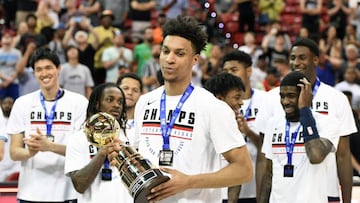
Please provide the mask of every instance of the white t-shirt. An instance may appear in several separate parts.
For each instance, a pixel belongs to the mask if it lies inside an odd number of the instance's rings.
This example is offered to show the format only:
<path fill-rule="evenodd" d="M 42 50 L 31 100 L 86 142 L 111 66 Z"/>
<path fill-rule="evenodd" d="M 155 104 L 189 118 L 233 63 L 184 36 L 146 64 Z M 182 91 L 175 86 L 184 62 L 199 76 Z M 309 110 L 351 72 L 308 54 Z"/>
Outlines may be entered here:
<path fill-rule="evenodd" d="M 282 116 L 277 116 L 268 121 L 263 144 L 262 151 L 268 159 L 272 160 L 272 184 L 270 198 L 270 203 L 281 203 L 285 202 L 300 203 L 308 202 L 327 203 L 328 199 L 327 185 L 329 180 L 327 174 L 327 161 L 325 160 L 318 164 L 311 164 L 306 154 L 305 146 L 302 134 L 303 129 L 299 122 L 294 122 L 290 123 L 290 135 L 295 132 L 298 126 L 300 125 L 299 131 L 296 139 L 292 156 L 292 165 L 294 166 L 293 177 L 284 177 L 284 167 L 288 161 L 286 150 L 285 134 L 286 119 Z M 312 113 L 316 120 L 316 124 L 320 137 L 324 137 L 330 140 L 335 147 L 337 146 L 339 138 L 335 121 L 330 117 L 315 113 Z M 332 153 L 331 151 L 330 154 L 334 154 L 335 148 Z"/>
<path fill-rule="evenodd" d="M 131 197 L 124 184 L 122 183 L 119 171 L 116 167 L 111 167 L 112 171 L 112 181 L 105 181 L 101 179 L 101 168 L 97 176 L 89 187 L 85 191 L 84 193 L 78 195 L 78 203 L 97 203 L 101 202 L 112 203 L 130 203 L 134 202 L 133 198 Z M 70 172 L 79 170 L 86 166 L 97 153 L 98 148 L 89 143 L 82 128 L 75 134 L 70 137 L 67 147 L 66 151 L 65 172 L 68 175 Z M 124 141 L 126 140 L 124 134 L 122 133 L 119 138 Z"/>
<path fill-rule="evenodd" d="M 357 131 L 352 111 L 349 103 L 345 95 L 332 87 L 322 82 L 321 83 L 318 90 L 312 101 L 312 109 L 316 112 L 329 116 L 336 120 L 336 125 L 338 129 L 338 136 L 344 136 L 349 135 Z M 264 128 L 268 120 L 269 119 L 274 116 L 284 116 L 285 114 L 281 106 L 279 92 L 281 88 L 278 87 L 268 92 L 267 102 L 264 102 L 263 108 L 261 108 L 257 117 L 255 123 L 260 132 L 265 132 Z M 335 154 L 330 154 L 327 156 L 334 157 L 329 160 L 333 163 L 328 165 L 328 179 L 332 181 L 332 183 L 329 182 L 328 187 L 329 192 L 328 195 L 332 197 L 339 197 L 339 182 L 337 176 L 337 170 L 336 163 Z"/>
<path fill-rule="evenodd" d="M 64 171 L 65 157 L 51 152 L 38 152 L 35 156 L 27 160 L 21 162 L 21 169 L 19 179 L 19 190 L 17 196 L 20 199 L 30 201 L 64 201 L 76 198 L 76 193 L 72 185 L 70 178 L 64 175 Z M 64 90 L 64 94 L 58 99 L 55 111 L 51 134 L 54 135 L 54 142 L 66 145 L 70 136 L 79 129 L 86 117 L 86 109 L 89 101 L 83 96 L 66 90 Z M 24 132 L 24 137 L 28 138 L 30 134 L 37 134 L 35 130 L 40 129 L 42 134 L 46 134 L 46 129 L 45 112 L 40 101 L 40 90 L 20 97 L 14 103 L 8 122 L 7 133 L 10 135 Z M 49 112 L 55 102 L 45 101 L 46 109 Z"/>
<path fill-rule="evenodd" d="M 209 92 L 199 87 L 195 87 L 192 93 L 183 105 L 171 132 L 170 141 L 170 149 L 174 151 L 173 167 L 181 172 L 189 175 L 213 172 L 221 168 L 221 158 L 220 154 L 228 151 L 234 148 L 244 146 L 245 142 L 237 126 L 234 113 L 226 103 L 217 99 Z M 162 149 L 163 141 L 160 125 L 160 101 L 164 88 L 162 86 L 140 97 L 135 108 L 135 135 L 139 137 L 139 152 L 157 167 L 159 160 L 159 153 Z M 221 189 L 212 188 L 210 189 L 190 189 L 159 202 L 169 202 L 187 203 L 192 202 L 217 203 L 221 201 Z M 173 111 L 182 95 L 177 96 L 166 96 L 166 114 L 169 119 L 169 110 Z"/>

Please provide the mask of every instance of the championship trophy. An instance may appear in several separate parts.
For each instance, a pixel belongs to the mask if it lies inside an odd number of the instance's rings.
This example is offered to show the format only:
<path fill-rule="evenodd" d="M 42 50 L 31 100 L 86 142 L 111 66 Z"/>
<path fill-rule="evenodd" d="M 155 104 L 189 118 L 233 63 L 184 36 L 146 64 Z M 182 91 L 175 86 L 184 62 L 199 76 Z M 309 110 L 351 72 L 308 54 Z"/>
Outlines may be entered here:
<path fill-rule="evenodd" d="M 169 177 L 162 174 L 160 170 L 154 167 L 149 160 L 143 158 L 134 147 L 125 144 L 121 144 L 118 156 L 114 158 L 116 162 L 115 166 L 119 170 L 122 181 L 133 198 L 135 203 L 143 203 L 148 202 L 146 198 L 152 188 L 170 179 Z M 97 147 L 101 147 L 113 141 L 113 138 L 118 137 L 120 133 L 120 126 L 117 120 L 112 115 L 102 112 L 92 115 L 86 122 L 85 127 L 85 133 L 89 142 Z"/>

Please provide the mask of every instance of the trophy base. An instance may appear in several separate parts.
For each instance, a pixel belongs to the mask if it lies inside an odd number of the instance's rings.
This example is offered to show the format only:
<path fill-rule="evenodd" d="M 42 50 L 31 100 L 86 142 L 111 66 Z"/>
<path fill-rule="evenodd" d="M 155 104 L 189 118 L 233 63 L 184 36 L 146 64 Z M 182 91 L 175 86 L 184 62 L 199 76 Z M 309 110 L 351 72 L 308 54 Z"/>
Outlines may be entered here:
<path fill-rule="evenodd" d="M 160 184 L 169 180 L 170 179 L 169 177 L 162 174 L 159 169 L 152 169 L 147 173 L 145 173 L 139 177 L 137 182 L 139 187 L 137 187 L 138 189 L 135 188 L 136 192 L 132 190 L 132 195 L 134 198 L 134 203 L 146 203 L 148 202 L 147 198 L 146 198 L 152 188 Z M 140 184 L 138 183 L 141 182 Z"/>

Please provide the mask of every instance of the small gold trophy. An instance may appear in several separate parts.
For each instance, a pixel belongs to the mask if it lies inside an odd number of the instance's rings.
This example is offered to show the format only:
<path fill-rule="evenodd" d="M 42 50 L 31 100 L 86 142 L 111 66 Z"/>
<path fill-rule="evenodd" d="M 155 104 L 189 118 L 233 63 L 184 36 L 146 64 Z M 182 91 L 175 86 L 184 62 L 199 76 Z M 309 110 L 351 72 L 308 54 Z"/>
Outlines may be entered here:
<path fill-rule="evenodd" d="M 135 203 L 143 203 L 148 202 L 146 198 L 152 188 L 160 184 L 169 180 L 169 177 L 162 174 L 160 170 L 154 167 L 149 160 L 143 158 L 134 147 L 122 144 L 117 157 L 115 158 L 116 162 L 115 166 L 119 170 L 122 181 L 133 198 Z M 92 115 L 86 122 L 85 127 L 85 133 L 89 142 L 97 147 L 101 147 L 113 141 L 113 138 L 118 137 L 120 133 L 120 126 L 117 120 L 112 115 L 102 112 Z"/>

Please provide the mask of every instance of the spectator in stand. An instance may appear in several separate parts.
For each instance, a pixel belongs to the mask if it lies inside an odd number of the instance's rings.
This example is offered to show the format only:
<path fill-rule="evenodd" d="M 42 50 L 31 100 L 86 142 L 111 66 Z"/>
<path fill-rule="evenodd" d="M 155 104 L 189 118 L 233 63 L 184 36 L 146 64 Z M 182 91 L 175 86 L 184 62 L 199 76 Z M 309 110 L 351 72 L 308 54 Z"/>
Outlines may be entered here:
<path fill-rule="evenodd" d="M 132 39 L 134 43 L 136 43 L 140 40 L 141 40 L 143 36 L 142 34 L 145 30 L 147 28 L 151 26 L 152 11 L 155 8 L 156 2 L 155 0 L 131 0 L 130 5 L 130 18 L 132 19 L 131 32 L 133 39 Z"/>
<path fill-rule="evenodd" d="M 145 89 L 143 90 L 146 92 L 150 91 L 158 87 L 156 75 L 156 72 L 160 70 L 160 65 L 159 58 L 161 51 L 161 45 L 160 45 L 157 44 L 152 46 L 152 50 L 151 51 L 152 55 L 152 59 L 145 63 L 143 69 L 142 78 L 141 78 Z"/>
<path fill-rule="evenodd" d="M 239 24 L 239 32 L 244 33 L 247 31 L 255 32 L 255 12 L 253 6 L 253 1 L 251 0 L 235 0 L 234 2 L 233 0 L 233 4 L 231 7 L 228 11 L 228 13 L 232 13 L 236 10 L 239 14 L 238 22 Z"/>
<path fill-rule="evenodd" d="M 161 9 L 164 14 L 166 14 L 167 19 L 171 19 L 175 18 L 180 15 L 184 16 L 188 15 L 189 5 L 189 0 L 161 0 L 160 3 Z"/>
<path fill-rule="evenodd" d="M 53 34 L 52 39 L 48 44 L 48 46 L 52 51 L 56 52 L 59 57 L 61 64 L 65 63 L 65 54 L 64 47 L 62 41 L 64 37 L 66 30 L 66 29 L 65 25 L 61 24 L 59 24 L 59 26 L 54 30 Z"/>
<path fill-rule="evenodd" d="M 329 56 L 321 51 L 319 55 L 318 66 L 317 64 L 316 70 L 317 76 L 321 82 L 323 82 L 328 85 L 333 86 L 335 85 L 336 81 L 337 70 L 330 60 Z"/>
<path fill-rule="evenodd" d="M 343 46 L 345 47 L 349 44 L 354 44 L 359 50 L 360 46 L 360 42 L 357 40 L 356 31 L 356 26 L 352 25 L 353 24 L 349 24 L 346 26 L 345 37 L 343 39 Z"/>
<path fill-rule="evenodd" d="M 283 48 L 286 50 L 290 50 L 291 46 L 291 41 L 289 35 L 286 33 L 281 32 L 281 25 L 280 21 L 274 21 L 267 25 L 265 29 L 266 29 L 265 33 L 268 33 L 264 35 L 261 45 L 261 46 L 264 50 L 264 47 L 274 47 L 275 45 L 276 38 L 277 34 L 282 33 L 284 37 L 285 43 L 284 41 Z"/>
<path fill-rule="evenodd" d="M 132 72 L 134 72 L 140 77 L 142 77 L 143 70 L 144 64 L 150 60 L 151 60 L 152 56 L 151 52 L 151 48 L 153 44 L 153 30 L 151 27 L 147 27 L 143 32 L 143 42 L 139 44 L 138 44 L 134 47 L 133 54 L 134 58 L 132 66 Z"/>
<path fill-rule="evenodd" d="M 17 76 L 19 81 L 19 96 L 22 96 L 29 93 L 39 89 L 39 85 L 35 78 L 33 69 L 32 68 L 28 66 L 31 55 L 35 52 L 36 48 L 36 46 L 34 42 L 30 42 L 26 48 L 25 52 L 16 67 Z"/>
<path fill-rule="evenodd" d="M 28 14 L 30 15 L 26 16 L 26 21 L 28 29 L 27 33 L 23 34 L 20 39 L 19 44 L 18 42 L 17 47 L 23 54 L 26 49 L 27 45 L 31 42 L 35 42 L 37 48 L 47 45 L 47 42 L 45 36 L 36 32 L 37 19 L 36 15 L 32 14 Z"/>
<path fill-rule="evenodd" d="M 310 38 L 310 34 L 308 29 L 305 27 L 301 27 L 297 36 L 296 35 L 296 39 L 303 38 Z M 317 39 L 316 41 L 318 41 Z"/>
<path fill-rule="evenodd" d="M 257 60 L 257 64 L 253 64 L 252 73 L 250 77 L 251 86 L 255 88 L 257 88 L 257 84 L 261 83 L 265 78 L 267 74 L 266 72 L 268 67 L 267 59 L 266 55 L 263 54 L 259 56 Z"/>
<path fill-rule="evenodd" d="M 259 5 L 260 15 L 267 15 L 268 20 L 271 22 L 280 20 L 280 15 L 282 11 L 285 6 L 285 4 L 283 0 L 259 0 Z"/>
<path fill-rule="evenodd" d="M 17 28 L 20 23 L 21 22 L 26 21 L 27 17 L 29 14 L 33 14 L 34 15 L 36 11 L 38 6 L 38 2 L 33 0 L 16 0 L 16 26 Z"/>
<path fill-rule="evenodd" d="M 350 24 L 354 26 L 355 26 L 356 32 L 356 38 L 359 39 L 360 39 L 360 19 L 359 21 L 360 13 L 360 2 L 356 1 L 358 0 L 353 0 L 349 2 L 349 3 L 349 5 L 352 10 L 350 17 Z M 350 2 L 354 2 L 352 3 L 350 3 Z"/>
<path fill-rule="evenodd" d="M 344 77 L 344 81 L 337 83 L 334 88 L 340 91 L 350 91 L 352 94 L 352 99 L 351 103 L 352 105 L 352 109 L 356 111 L 358 114 L 360 111 L 360 85 L 356 83 L 357 76 L 358 72 L 358 70 L 352 67 L 348 67 L 345 72 Z"/>
<path fill-rule="evenodd" d="M 92 74 L 94 80 L 95 76 L 94 69 L 94 59 L 95 53 L 98 47 L 99 42 L 99 38 L 97 33 L 94 30 L 94 29 L 89 22 L 87 18 L 83 17 L 81 21 L 82 22 L 76 23 L 75 22 L 74 18 L 71 19 L 69 23 L 69 28 L 65 33 L 65 35 L 62 41 L 63 47 L 65 48 L 69 46 L 70 45 L 74 45 L 78 47 L 79 51 L 79 62 L 84 65 L 88 67 Z M 93 33 L 94 39 L 92 43 L 88 43 L 89 33 Z M 81 24 L 81 27 L 85 30 L 80 30 L 76 31 L 77 24 Z"/>
<path fill-rule="evenodd" d="M 300 11 L 302 14 L 302 27 L 306 28 L 308 30 L 310 38 L 317 42 L 319 39 L 320 28 L 320 24 L 321 16 L 320 15 L 322 11 L 323 1 L 324 0 L 300 0 Z"/>
<path fill-rule="evenodd" d="M 0 85 L 0 99 L 4 99 L 6 97 L 10 96 L 15 100 L 19 95 L 19 86 L 16 71 L 16 67 L 22 56 L 21 52 L 17 49 L 12 47 L 12 40 L 15 32 L 11 30 L 5 30 L 2 32 L 1 43 L 2 47 L 0 49 L 0 80 L 1 78 Z"/>
<path fill-rule="evenodd" d="M 342 40 L 344 38 L 345 34 L 346 25 L 348 25 L 348 18 L 350 15 L 352 11 L 349 7 L 348 2 L 347 0 L 329 0 L 327 4 L 327 12 L 330 17 L 330 21 L 329 24 L 335 27 L 337 35 L 338 38 Z"/>
<path fill-rule="evenodd" d="M 113 26 L 118 28 L 124 31 L 125 27 L 125 22 L 128 16 L 130 6 L 129 4 L 129 0 L 102 0 L 102 6 L 103 10 L 111 10 L 114 16 L 114 19 L 112 23 Z"/>
<path fill-rule="evenodd" d="M 81 3 L 80 7 L 77 9 L 82 13 L 83 13 L 90 19 L 91 25 L 95 27 L 99 25 L 99 13 L 101 13 L 101 5 L 99 1 L 97 0 L 82 0 Z"/>
<path fill-rule="evenodd" d="M 50 15 L 48 6 L 46 1 L 43 0 L 39 2 L 39 3 L 35 14 L 37 18 L 37 20 L 35 32 L 37 33 L 41 33 L 42 29 L 46 27 L 53 27 L 55 23 L 54 19 L 51 18 Z"/>
<path fill-rule="evenodd" d="M 59 83 L 62 88 L 75 92 L 89 98 L 91 93 L 94 86 L 94 82 L 90 72 L 89 68 L 79 63 L 79 53 L 78 49 L 74 46 L 69 46 L 66 51 L 67 63 L 61 65 L 61 69 L 59 77 Z"/>
<path fill-rule="evenodd" d="M 17 29 L 16 36 L 14 36 L 13 40 L 12 47 L 16 47 L 20 40 L 21 36 L 28 32 L 28 27 L 26 22 L 20 22 L 20 23 Z"/>
<path fill-rule="evenodd" d="M 131 64 L 133 60 L 133 53 L 131 49 L 125 47 L 125 43 L 124 34 L 120 31 L 115 34 L 115 36 L 113 42 L 114 45 L 105 49 L 102 55 L 101 62 L 102 60 L 103 66 L 106 70 L 106 82 L 111 82 L 115 83 L 118 77 L 118 70 L 119 66 L 124 66 L 129 67 Z"/>
<path fill-rule="evenodd" d="M 157 22 L 154 28 L 153 29 L 153 43 L 156 44 L 161 44 L 163 39 L 162 34 L 162 27 L 165 23 L 167 19 L 165 14 L 164 13 L 160 13 L 157 19 Z"/>
<path fill-rule="evenodd" d="M 210 49 L 210 53 L 209 56 L 204 56 L 200 57 L 199 65 L 201 66 L 202 74 L 201 82 L 203 86 L 204 85 L 206 81 L 221 71 L 221 68 L 222 58 L 224 54 L 223 51 L 224 51 L 223 47 L 219 44 L 213 44 L 210 46 L 206 46 Z"/>
<path fill-rule="evenodd" d="M 264 79 L 262 82 L 257 84 L 256 87 L 258 89 L 263 90 L 267 92 L 279 86 L 280 84 L 280 79 L 281 75 L 280 74 L 275 67 L 271 67 L 267 69 L 265 78 Z"/>
<path fill-rule="evenodd" d="M 282 80 L 287 74 L 291 72 L 291 70 L 287 59 L 281 58 L 275 58 L 274 61 L 274 67 L 276 68 L 280 75 L 280 80 Z"/>
<path fill-rule="evenodd" d="M 61 15 L 60 18 L 60 23 L 62 23 L 66 25 L 66 27 L 69 27 L 68 23 L 70 22 L 71 18 L 75 17 L 80 17 L 85 15 L 78 11 L 78 10 L 76 6 L 76 0 L 65 0 L 65 8 L 66 12 Z M 77 18 L 79 19 L 81 18 Z"/>
<path fill-rule="evenodd" d="M 319 48 L 321 52 L 326 53 L 334 65 L 338 66 L 341 65 L 342 61 L 341 60 L 342 56 L 343 46 L 341 38 L 338 36 L 336 27 L 333 25 L 329 25 L 323 33 L 323 35 L 319 41 Z"/>
<path fill-rule="evenodd" d="M 114 16 L 111 10 L 104 10 L 101 14 L 101 25 L 98 26 L 94 28 L 94 31 L 90 33 L 88 41 L 90 43 L 95 47 L 98 45 L 98 47 L 96 50 L 94 57 L 94 79 L 95 85 L 97 85 L 105 82 L 106 78 L 106 70 L 103 66 L 101 59 L 103 51 L 107 48 L 113 46 L 113 39 L 116 34 L 117 33 L 121 31 L 117 28 L 112 26 L 112 22 L 114 18 Z"/>
<path fill-rule="evenodd" d="M 244 45 L 240 46 L 238 50 L 243 51 L 248 54 L 252 57 L 253 64 L 257 64 L 258 57 L 263 54 L 263 52 L 260 46 L 256 44 L 256 42 L 255 33 L 251 32 L 246 32 L 244 36 Z"/>
<path fill-rule="evenodd" d="M 337 74 L 337 81 L 342 81 L 344 77 L 343 76 L 347 68 L 354 68 L 359 71 L 360 71 L 360 62 L 358 56 L 359 58 L 359 49 L 353 44 L 347 44 L 345 48 L 345 58 L 343 59 L 342 60 L 341 66 Z M 359 74 L 357 79 L 357 83 L 359 83 L 360 81 L 360 74 Z"/>
<path fill-rule="evenodd" d="M 289 55 L 289 49 L 286 49 L 285 42 L 286 44 L 285 35 L 285 34 L 281 32 L 279 32 L 275 34 L 275 43 L 273 46 L 269 44 L 269 41 L 263 41 L 262 47 L 264 52 L 267 56 L 269 66 L 274 66 L 275 64 L 275 59 L 279 59 L 280 58 L 286 60 L 288 59 Z"/>

